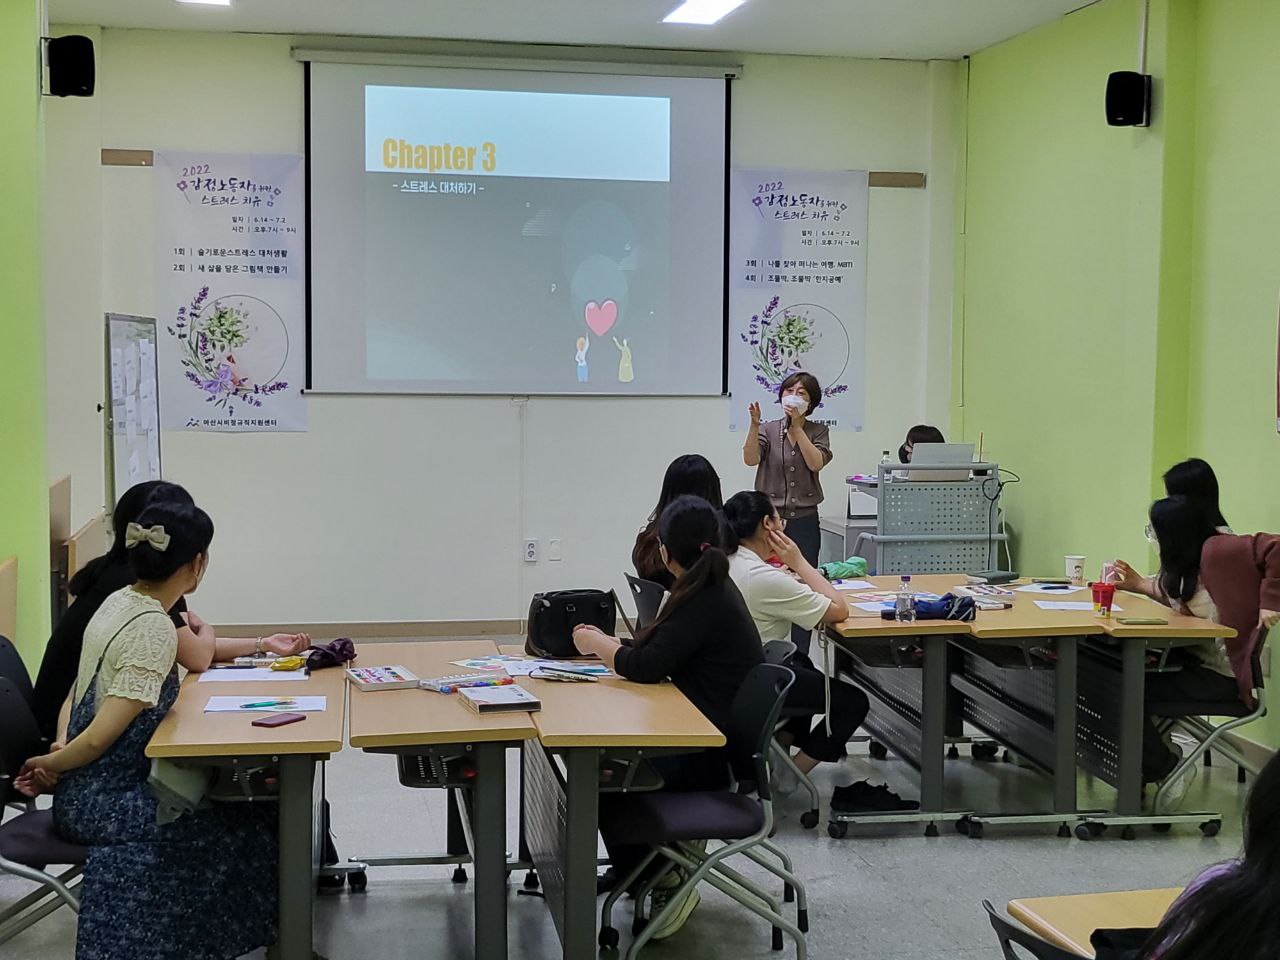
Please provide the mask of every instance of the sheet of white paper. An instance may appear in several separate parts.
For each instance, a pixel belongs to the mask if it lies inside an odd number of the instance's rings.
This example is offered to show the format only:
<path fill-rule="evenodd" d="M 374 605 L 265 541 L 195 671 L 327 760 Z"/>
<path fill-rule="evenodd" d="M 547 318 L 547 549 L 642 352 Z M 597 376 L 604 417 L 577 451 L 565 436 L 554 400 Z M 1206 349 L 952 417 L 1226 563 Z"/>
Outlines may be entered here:
<path fill-rule="evenodd" d="M 311 696 L 289 697 L 289 703 L 274 707 L 264 707 L 244 708 L 242 704 L 259 703 L 273 699 L 286 699 L 282 697 L 273 698 L 269 696 L 260 695 L 256 696 L 211 696 L 203 712 L 210 713 L 222 712 L 255 713 L 311 712 L 322 712 L 326 710 L 327 700 L 326 696 Z"/>
<path fill-rule="evenodd" d="M 308 674 L 302 669 L 291 671 L 277 671 L 267 667 L 257 667 L 253 668 L 214 668 L 201 673 L 197 682 L 283 681 L 301 681 L 309 679 Z"/>
<path fill-rule="evenodd" d="M 158 425 L 154 425 L 147 438 L 149 474 L 152 479 L 160 479 L 160 453 Z"/>
<path fill-rule="evenodd" d="M 111 356 L 112 398 L 122 397 L 124 384 L 123 359 L 121 348 L 116 347 L 111 349 Z"/>
<path fill-rule="evenodd" d="M 130 448 L 136 442 L 138 434 L 137 426 L 134 420 L 127 418 L 125 423 L 126 443 Z"/>
<path fill-rule="evenodd" d="M 525 677 L 530 675 L 543 662 L 538 660 L 510 660 L 505 662 L 504 666 L 507 674 L 512 677 Z"/>
<path fill-rule="evenodd" d="M 1015 592 L 1051 595 L 1068 595 L 1088 588 L 1082 585 L 1078 586 L 1058 585 L 1031 583 L 1014 588 Z"/>
<path fill-rule="evenodd" d="M 1045 610 L 1068 611 L 1091 611 L 1095 608 L 1092 602 L 1082 601 L 1044 601 L 1038 600 L 1034 602 L 1038 607 Z M 1115 612 L 1122 612 L 1124 608 L 1113 605 L 1111 609 Z"/>
<path fill-rule="evenodd" d="M 125 393 L 132 396 L 137 389 L 139 366 L 137 343 L 131 341 L 125 349 L 123 358 L 125 379 Z"/>
<path fill-rule="evenodd" d="M 142 473 L 139 452 L 135 450 L 131 452 L 128 462 L 128 473 L 131 484 L 139 482 L 142 478 Z"/>
<path fill-rule="evenodd" d="M 875 585 L 868 581 L 864 580 L 844 580 L 838 579 L 831 582 L 838 590 L 849 591 L 870 590 L 875 588 Z"/>
<path fill-rule="evenodd" d="M 154 382 L 144 377 L 139 386 L 139 429 L 144 432 L 151 430 L 154 426 L 156 406 L 155 399 L 155 386 Z"/>
<path fill-rule="evenodd" d="M 149 341 L 138 341 L 140 365 L 140 375 L 144 383 L 149 379 L 153 379 L 156 373 L 155 358 L 155 346 Z"/>
<path fill-rule="evenodd" d="M 450 662 L 458 666 L 475 670 L 494 671 L 503 671 L 507 664 L 513 662 L 527 662 L 520 658 L 503 655 L 490 655 L 486 656 Z"/>
<path fill-rule="evenodd" d="M 883 610 L 892 608 L 893 604 L 889 602 L 859 602 L 851 604 L 852 606 L 863 611 L 877 613 Z"/>

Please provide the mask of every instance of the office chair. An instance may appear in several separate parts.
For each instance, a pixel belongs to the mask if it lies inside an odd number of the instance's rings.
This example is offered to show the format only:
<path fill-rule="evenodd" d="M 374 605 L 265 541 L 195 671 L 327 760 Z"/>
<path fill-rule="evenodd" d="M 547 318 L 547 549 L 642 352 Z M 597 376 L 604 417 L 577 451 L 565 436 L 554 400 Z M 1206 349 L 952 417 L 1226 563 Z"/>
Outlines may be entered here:
<path fill-rule="evenodd" d="M 33 881 L 39 885 L 38 889 L 0 912 L 0 945 L 64 905 L 78 912 L 79 904 L 75 891 L 87 857 L 87 848 L 64 841 L 55 829 L 51 810 L 29 808 L 0 825 L 0 872 Z M 12 786 L 12 781 L 27 758 L 44 752 L 45 746 L 29 706 L 13 683 L 0 678 L 0 791 L 7 797 L 21 797 Z M 69 869 L 56 876 L 45 871 L 50 863 L 68 865 Z"/>
<path fill-rule="evenodd" d="M 13 683 L 26 702 L 30 704 L 33 698 L 33 688 L 31 679 L 24 662 L 9 639 L 0 634 L 0 679 L 8 679 Z"/>
<path fill-rule="evenodd" d="M 666 593 L 665 588 L 660 584 L 634 577 L 629 574 L 623 573 L 636 604 L 637 614 L 635 626 L 639 629 L 646 627 L 656 619 Z"/>
<path fill-rule="evenodd" d="M 800 824 L 808 830 L 816 827 L 820 819 L 820 793 L 810 776 L 798 768 L 788 750 L 776 738 L 776 734 L 785 728 L 787 721 L 796 717 L 809 717 L 813 711 L 788 707 L 784 704 L 770 749 L 775 761 L 787 769 L 809 796 L 811 806 L 800 817 Z M 797 648 L 791 640 L 776 640 L 765 644 L 763 649 L 766 663 L 786 666 Z"/>
<path fill-rule="evenodd" d="M 1164 729 L 1179 727 L 1191 735 L 1197 742 L 1155 792 L 1152 809 L 1159 811 L 1167 787 L 1176 782 L 1188 766 L 1199 761 L 1202 755 L 1207 759 L 1211 751 L 1216 749 L 1238 766 L 1238 782 L 1244 782 L 1246 771 L 1256 776 L 1260 769 L 1224 738 L 1228 732 L 1266 716 L 1265 681 L 1260 659 L 1265 645 L 1265 636 L 1257 636 L 1251 656 L 1255 705 L 1252 709 L 1238 699 L 1213 703 L 1198 701 L 1160 703 L 1148 703 L 1147 710 L 1151 715 L 1167 719 L 1163 725 Z M 1213 716 L 1230 718 L 1219 724 L 1212 723 Z"/>
<path fill-rule="evenodd" d="M 982 903 L 998 939 L 1005 960 L 1023 960 L 1023 956 L 1012 948 L 1014 944 L 1026 951 L 1027 955 L 1037 960 L 1080 960 L 1080 956 L 1073 952 L 1067 951 L 1039 937 L 997 912 L 989 900 L 984 899 Z"/>
<path fill-rule="evenodd" d="M 611 923 L 613 909 L 621 894 L 637 882 L 656 858 L 666 861 L 641 887 L 635 898 L 635 938 L 626 955 L 632 960 L 696 885 L 705 881 L 772 924 L 773 949 L 781 949 L 784 930 L 796 944 L 798 960 L 804 960 L 808 920 L 805 888 L 793 873 L 790 857 L 768 838 L 774 824 L 768 764 L 769 747 L 783 702 L 795 678 L 787 668 L 774 664 L 760 664 L 748 674 L 732 704 L 726 739 L 736 769 L 753 769 L 757 784 L 758 799 L 727 790 L 680 793 L 653 792 L 610 796 L 618 822 L 626 827 L 622 842 L 649 845 L 652 851 L 608 896 L 603 906 L 599 944 L 606 949 L 617 947 L 619 935 Z M 779 900 L 724 862 L 740 853 L 784 881 L 783 902 L 797 901 L 797 924 L 783 917 Z M 646 922 L 644 915 L 646 894 L 677 865 L 686 877 L 661 911 Z M 704 845 L 713 839 L 724 845 L 708 852 Z"/>

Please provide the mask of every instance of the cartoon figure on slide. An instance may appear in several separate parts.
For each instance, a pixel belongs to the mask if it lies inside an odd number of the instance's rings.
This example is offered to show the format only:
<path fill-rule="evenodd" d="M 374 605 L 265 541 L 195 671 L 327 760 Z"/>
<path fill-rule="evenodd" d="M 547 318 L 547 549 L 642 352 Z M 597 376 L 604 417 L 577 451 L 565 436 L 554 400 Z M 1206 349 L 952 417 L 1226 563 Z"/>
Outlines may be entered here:
<path fill-rule="evenodd" d="M 579 383 L 584 383 L 588 382 L 588 376 L 587 353 L 589 349 L 589 344 L 588 339 L 584 336 L 580 336 L 576 343 L 577 351 L 575 355 L 575 359 L 577 370 L 577 379 Z"/>

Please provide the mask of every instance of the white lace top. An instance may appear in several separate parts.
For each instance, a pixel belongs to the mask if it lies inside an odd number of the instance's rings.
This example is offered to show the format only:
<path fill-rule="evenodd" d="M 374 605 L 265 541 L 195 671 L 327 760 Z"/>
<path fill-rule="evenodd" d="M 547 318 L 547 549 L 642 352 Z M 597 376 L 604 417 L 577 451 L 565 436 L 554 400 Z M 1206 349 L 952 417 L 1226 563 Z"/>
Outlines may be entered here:
<path fill-rule="evenodd" d="M 156 706 L 165 679 L 174 665 L 177 651 L 177 636 L 175 627 L 159 601 L 136 592 L 132 587 L 126 587 L 108 596 L 85 629 L 75 692 L 77 700 L 82 697 L 105 650 L 107 651 L 98 676 L 97 701 L 100 705 L 104 697 L 113 696 L 141 701 L 151 706 Z"/>

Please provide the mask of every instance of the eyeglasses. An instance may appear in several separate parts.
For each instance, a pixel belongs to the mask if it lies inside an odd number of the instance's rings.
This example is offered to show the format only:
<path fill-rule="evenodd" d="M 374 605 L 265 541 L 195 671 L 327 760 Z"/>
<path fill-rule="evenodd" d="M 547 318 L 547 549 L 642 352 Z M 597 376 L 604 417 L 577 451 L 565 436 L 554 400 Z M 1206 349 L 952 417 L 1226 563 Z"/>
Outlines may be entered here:
<path fill-rule="evenodd" d="M 1152 526 L 1149 521 L 1145 526 L 1144 531 L 1144 536 L 1148 543 L 1154 546 L 1158 546 L 1158 540 Z"/>

